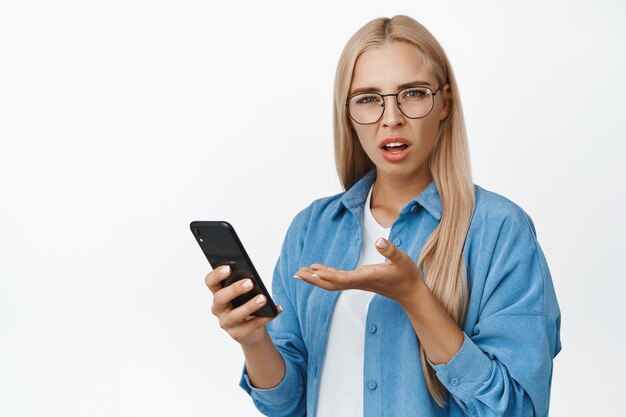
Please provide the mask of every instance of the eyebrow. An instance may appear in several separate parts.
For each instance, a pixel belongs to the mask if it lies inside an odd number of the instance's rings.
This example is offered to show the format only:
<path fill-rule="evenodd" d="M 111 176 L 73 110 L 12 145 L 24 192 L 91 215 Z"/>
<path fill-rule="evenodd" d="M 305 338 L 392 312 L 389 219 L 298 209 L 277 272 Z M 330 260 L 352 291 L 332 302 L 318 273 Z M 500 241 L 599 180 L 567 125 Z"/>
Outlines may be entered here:
<path fill-rule="evenodd" d="M 421 85 L 430 86 L 432 85 L 429 82 L 423 81 L 411 81 L 413 82 L 404 83 L 397 86 L 399 91 L 405 88 Z M 348 96 L 351 96 L 359 93 L 370 92 L 376 92 L 380 93 L 382 91 L 376 87 L 364 87 L 362 88 L 358 88 L 349 93 Z"/>

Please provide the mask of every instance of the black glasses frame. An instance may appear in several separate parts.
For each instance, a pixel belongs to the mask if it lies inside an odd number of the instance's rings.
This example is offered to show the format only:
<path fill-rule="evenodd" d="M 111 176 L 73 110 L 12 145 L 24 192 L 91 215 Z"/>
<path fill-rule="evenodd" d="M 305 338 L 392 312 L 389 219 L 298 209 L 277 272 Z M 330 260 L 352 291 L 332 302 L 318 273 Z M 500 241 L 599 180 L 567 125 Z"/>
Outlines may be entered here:
<path fill-rule="evenodd" d="M 395 96 L 396 100 L 395 101 L 398 108 L 404 116 L 410 119 L 418 119 L 423 118 L 427 116 L 431 113 L 434 106 L 435 95 L 440 91 L 443 86 L 444 85 L 440 85 L 434 93 L 429 87 L 425 86 L 416 85 L 399 90 L 396 94 L 382 94 L 375 92 L 363 92 L 354 94 L 349 97 L 348 98 L 345 105 L 348 107 L 348 113 L 351 119 L 355 122 L 361 125 L 368 125 L 376 123 L 381 119 L 384 114 L 386 107 L 385 101 L 385 97 L 390 96 Z M 431 108 L 427 114 L 423 116 L 417 117 L 411 117 L 405 114 L 401 107 L 398 97 L 403 91 L 412 89 L 417 87 L 422 88 L 428 89 L 431 93 L 431 97 L 432 101 Z M 352 98 L 363 94 L 378 95 L 381 99 L 381 106 L 383 109 L 380 116 L 376 121 L 369 123 L 362 123 L 356 120 L 352 115 L 350 111 L 349 104 Z"/>

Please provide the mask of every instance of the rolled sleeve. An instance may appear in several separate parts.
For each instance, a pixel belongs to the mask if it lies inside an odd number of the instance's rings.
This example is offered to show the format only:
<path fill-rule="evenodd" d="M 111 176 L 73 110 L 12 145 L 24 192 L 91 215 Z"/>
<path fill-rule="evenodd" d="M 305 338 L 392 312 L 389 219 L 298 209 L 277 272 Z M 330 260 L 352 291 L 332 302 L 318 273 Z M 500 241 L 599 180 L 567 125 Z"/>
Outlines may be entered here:
<path fill-rule="evenodd" d="M 463 333 L 464 339 L 462 346 L 452 359 L 446 364 L 435 365 L 427 358 L 428 362 L 436 372 L 437 377 L 450 393 L 464 402 L 467 402 L 471 397 L 489 378 L 491 371 L 491 361 L 479 347 L 468 337 L 466 333 Z"/>
<path fill-rule="evenodd" d="M 251 382 L 247 373 L 247 369 L 244 365 L 239 385 L 250 395 L 258 409 L 263 412 L 269 411 L 272 409 L 281 408 L 294 399 L 302 390 L 301 378 L 299 377 L 295 368 L 289 361 L 285 361 L 285 375 L 279 384 L 275 387 L 267 389 L 262 389 L 254 387 Z"/>

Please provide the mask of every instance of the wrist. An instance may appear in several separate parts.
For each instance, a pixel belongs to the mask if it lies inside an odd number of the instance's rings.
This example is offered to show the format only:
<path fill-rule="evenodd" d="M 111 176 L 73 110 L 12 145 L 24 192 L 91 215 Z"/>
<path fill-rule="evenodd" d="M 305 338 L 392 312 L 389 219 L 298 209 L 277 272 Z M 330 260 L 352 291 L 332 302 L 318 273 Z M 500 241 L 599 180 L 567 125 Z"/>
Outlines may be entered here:
<path fill-rule="evenodd" d="M 239 341 L 239 343 L 244 351 L 248 350 L 257 349 L 262 346 L 269 344 L 267 343 L 273 344 L 270 335 L 264 325 L 254 331 L 250 334 L 243 340 Z"/>
<path fill-rule="evenodd" d="M 418 278 L 412 288 L 412 290 L 408 291 L 405 296 L 398 300 L 397 300 L 402 307 L 408 315 L 413 316 L 419 313 L 424 305 L 423 299 L 425 294 L 425 291 L 429 291 L 424 282 L 419 278 Z"/>

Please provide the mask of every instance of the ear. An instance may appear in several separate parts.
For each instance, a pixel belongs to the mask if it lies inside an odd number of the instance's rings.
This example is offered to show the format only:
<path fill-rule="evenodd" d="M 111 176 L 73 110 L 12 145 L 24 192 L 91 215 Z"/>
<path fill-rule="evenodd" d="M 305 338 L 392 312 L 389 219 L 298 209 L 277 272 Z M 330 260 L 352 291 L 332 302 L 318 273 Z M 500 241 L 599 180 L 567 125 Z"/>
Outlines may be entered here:
<path fill-rule="evenodd" d="M 449 83 L 443 85 L 441 91 L 441 95 L 443 103 L 440 113 L 439 117 L 440 121 L 444 120 L 448 115 L 450 111 L 451 107 L 451 102 L 452 98 L 451 95 L 451 91 Z"/>

